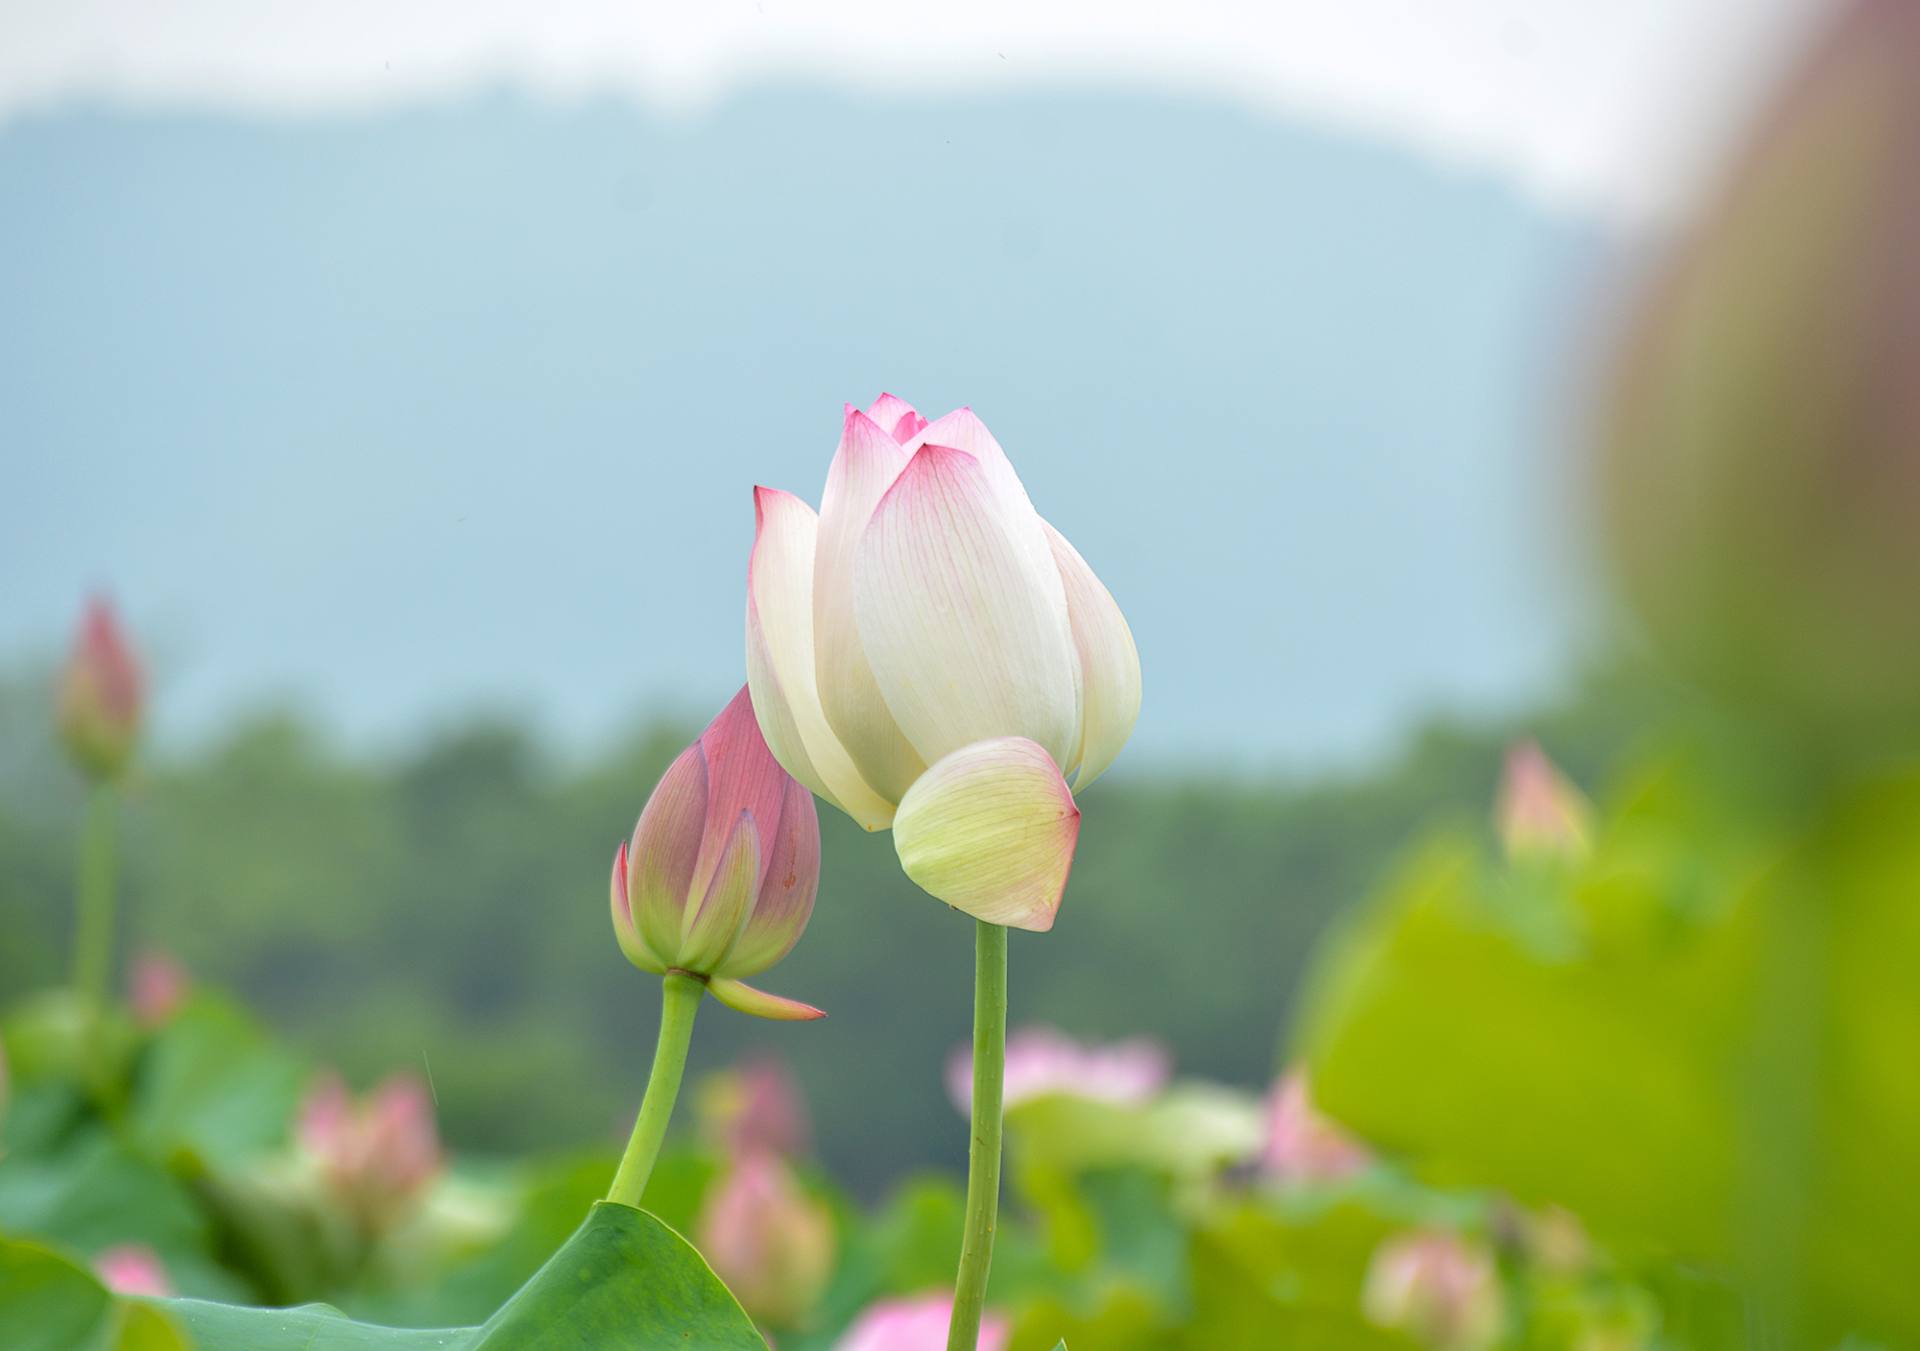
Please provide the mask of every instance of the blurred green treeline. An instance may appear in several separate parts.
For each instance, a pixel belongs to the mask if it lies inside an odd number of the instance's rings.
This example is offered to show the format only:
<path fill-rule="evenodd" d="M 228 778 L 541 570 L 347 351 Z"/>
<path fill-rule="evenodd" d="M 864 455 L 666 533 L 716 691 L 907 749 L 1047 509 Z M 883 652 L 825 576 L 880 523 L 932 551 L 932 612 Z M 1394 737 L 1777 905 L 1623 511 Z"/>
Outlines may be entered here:
<path fill-rule="evenodd" d="M 620 957 L 607 920 L 607 867 L 657 776 L 698 725 L 650 724 L 583 763 L 566 763 L 524 724 L 494 718 L 449 727 L 402 756 L 346 756 L 298 715 L 247 716 L 211 745 L 136 769 L 124 807 L 122 960 L 146 947 L 173 954 L 200 980 L 236 991 L 299 1047 L 364 1083 L 396 1067 L 430 1077 L 447 1137 L 456 1147 L 505 1152 L 614 1139 L 638 1100 L 658 1017 L 657 988 Z M 1297 978 L 1329 919 L 1370 891 L 1408 840 L 1438 819 L 1484 829 L 1504 747 L 1518 735 L 1537 735 L 1576 780 L 1591 783 L 1643 727 L 1653 697 L 1646 677 L 1616 664 L 1594 672 L 1558 705 L 1508 721 L 1432 721 L 1381 767 L 1298 782 L 1180 771 L 1116 773 L 1089 793 L 1079 860 L 1056 933 L 1015 941 L 1016 1024 L 1048 1021 L 1089 1039 L 1149 1032 L 1169 1042 L 1181 1072 L 1258 1087 L 1272 1078 Z M 823 806 L 825 873 L 814 921 L 773 987 L 828 1009 L 824 1024 L 774 1027 L 711 1009 L 695 1042 L 695 1073 L 761 1048 L 787 1059 L 808 1089 L 823 1161 L 843 1183 L 868 1196 L 907 1171 L 964 1157 L 964 1121 L 945 1097 L 939 1066 L 967 1036 L 968 924 L 902 878 L 890 844 Z M 0 1005 L 64 979 L 80 786 L 50 739 L 46 680 L 19 673 L 0 686 L 0 996 Z"/>

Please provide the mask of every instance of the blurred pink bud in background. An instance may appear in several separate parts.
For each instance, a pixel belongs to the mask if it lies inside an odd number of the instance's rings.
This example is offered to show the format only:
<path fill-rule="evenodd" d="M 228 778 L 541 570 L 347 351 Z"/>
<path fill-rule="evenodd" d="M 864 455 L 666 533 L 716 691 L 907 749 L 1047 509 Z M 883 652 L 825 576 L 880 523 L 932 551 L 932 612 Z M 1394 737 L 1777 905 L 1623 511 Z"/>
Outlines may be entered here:
<path fill-rule="evenodd" d="M 746 986 L 741 979 L 767 969 L 791 951 L 810 919 L 818 886 L 820 846 L 816 809 L 809 791 L 781 768 L 763 738 L 744 687 L 696 740 L 668 768 L 645 806 L 629 843 L 621 846 L 614 860 L 611 901 L 615 934 L 630 962 L 656 974 L 675 969 L 708 978 L 710 992 L 729 1006 L 757 1016 L 785 1019 L 818 1018 L 820 1010 Z"/>
<path fill-rule="evenodd" d="M 1431 1231 L 1394 1237 L 1379 1245 L 1369 1265 L 1363 1293 L 1363 1309 L 1369 1320 L 1382 1327 L 1398 1329 L 1441 1351 L 1470 1351 L 1489 1346 L 1500 1337 L 1504 1321 L 1503 1296 L 1493 1261 L 1484 1249 L 1448 1232 Z"/>
<path fill-rule="evenodd" d="M 754 1151 L 735 1159 L 706 1197 L 696 1224 L 699 1249 L 749 1313 L 758 1321 L 776 1326 L 791 1326 L 816 1303 L 833 1271 L 836 1244 L 833 1218 L 825 1205 L 802 1190 L 788 1166 L 772 1152 Z"/>
<path fill-rule="evenodd" d="M 785 1064 L 771 1057 L 761 1057 L 707 1077 L 700 1086 L 697 1103 L 701 1129 L 712 1149 L 731 1158 L 761 1152 L 792 1160 L 810 1151 L 810 1121 L 801 1088 Z"/>
<path fill-rule="evenodd" d="M 1509 858 L 1561 856 L 1574 859 L 1583 856 L 1590 850 L 1592 809 L 1586 798 L 1557 770 L 1536 741 L 1523 741 L 1508 749 L 1495 810 L 1496 825 Z"/>
<path fill-rule="evenodd" d="M 142 676 L 130 646 L 109 602 L 100 595 L 90 598 L 58 685 L 56 718 L 60 736 L 70 755 L 89 778 L 113 780 L 124 770 L 136 743 L 142 715 Z"/>
<path fill-rule="evenodd" d="M 150 950 L 141 953 L 133 959 L 128 978 L 129 1003 L 137 1023 L 148 1029 L 156 1028 L 171 1019 L 189 993 L 192 983 L 184 967 L 165 952 Z"/>
<path fill-rule="evenodd" d="M 945 1351 L 952 1308 L 951 1294 L 933 1293 L 924 1296 L 879 1302 L 863 1312 L 835 1345 L 834 1351 Z M 989 1312 L 983 1316 L 977 1344 L 979 1351 L 1004 1351 L 1010 1337 L 1010 1322 L 1005 1316 Z"/>
<path fill-rule="evenodd" d="M 1367 1168 L 1373 1157 L 1364 1145 L 1313 1107 L 1305 1070 L 1295 1068 L 1284 1075 L 1268 1094 L 1268 1132 L 1262 1158 L 1262 1170 L 1271 1177 L 1287 1182 L 1329 1182 L 1350 1176 Z"/>
<path fill-rule="evenodd" d="M 95 1273 L 110 1290 L 120 1295 L 162 1298 L 171 1297 L 175 1292 L 164 1266 L 157 1254 L 145 1244 L 130 1243 L 111 1246 L 98 1254 L 94 1262 Z"/>
<path fill-rule="evenodd" d="M 339 1074 L 329 1072 L 319 1077 L 299 1110 L 295 1137 L 301 1149 L 316 1165 L 336 1199 L 371 1229 L 389 1224 L 409 1211 L 441 1167 L 442 1153 L 427 1085 L 411 1074 L 392 1074 L 362 1099 L 352 1098 Z"/>
<path fill-rule="evenodd" d="M 1009 1109 L 1021 1103 L 1053 1093 L 1107 1102 L 1133 1104 L 1148 1100 L 1164 1087 L 1171 1073 L 1171 1056 L 1164 1046 L 1148 1038 L 1135 1038 L 1103 1045 L 1084 1045 L 1052 1027 L 1036 1026 L 1017 1030 L 1007 1038 L 1004 1085 L 1004 1106 Z M 972 1057 L 970 1046 L 961 1046 L 950 1057 L 946 1071 L 949 1094 L 963 1113 L 971 1109 Z"/>

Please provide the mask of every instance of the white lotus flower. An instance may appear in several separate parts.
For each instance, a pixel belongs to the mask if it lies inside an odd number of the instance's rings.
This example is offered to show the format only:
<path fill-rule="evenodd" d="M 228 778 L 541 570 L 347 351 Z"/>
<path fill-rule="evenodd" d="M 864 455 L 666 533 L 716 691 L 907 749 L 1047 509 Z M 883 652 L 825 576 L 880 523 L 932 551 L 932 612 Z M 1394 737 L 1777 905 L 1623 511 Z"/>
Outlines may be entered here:
<path fill-rule="evenodd" d="M 929 423 L 905 402 L 885 394 L 865 412 L 849 406 L 818 514 L 791 493 L 756 487 L 757 534 L 749 571 L 747 662 L 753 706 L 768 745 L 789 773 L 871 830 L 890 828 L 907 874 L 937 898 L 988 922 L 1035 930 L 1051 928 L 1070 867 L 1080 818 L 1072 795 L 1111 765 L 1133 728 L 1140 702 L 1140 667 L 1130 631 L 1111 595 L 1065 538 L 1037 514 L 1004 451 L 972 411 L 963 408 Z"/>

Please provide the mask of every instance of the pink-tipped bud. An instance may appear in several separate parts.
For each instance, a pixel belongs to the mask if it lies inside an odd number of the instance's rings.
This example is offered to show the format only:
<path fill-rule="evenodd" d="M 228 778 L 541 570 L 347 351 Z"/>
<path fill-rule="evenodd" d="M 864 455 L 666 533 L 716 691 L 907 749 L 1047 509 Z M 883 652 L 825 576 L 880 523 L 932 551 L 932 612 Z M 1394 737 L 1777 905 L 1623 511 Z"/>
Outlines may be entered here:
<path fill-rule="evenodd" d="M 696 1225 L 699 1248 L 750 1315 L 761 1323 L 779 1327 L 791 1326 L 815 1305 L 832 1273 L 835 1255 L 835 1229 L 827 1207 L 804 1192 L 785 1163 L 769 1152 L 755 1152 L 737 1158 L 707 1197 Z"/>
<path fill-rule="evenodd" d="M 363 1098 L 355 1101 L 337 1073 L 322 1074 L 301 1106 L 295 1134 L 302 1151 L 315 1166 L 333 1198 L 370 1230 L 384 1229 L 409 1212 L 441 1168 L 442 1154 L 429 1091 L 416 1077 L 401 1073 L 389 1077 Z"/>
<path fill-rule="evenodd" d="M 1400 1236 L 1386 1241 L 1376 1250 L 1368 1268 L 1363 1295 L 1363 1309 L 1368 1319 L 1379 1326 L 1407 1331 L 1423 1344 L 1445 1351 L 1477 1351 L 1498 1341 L 1504 1324 L 1504 1303 L 1497 1272 L 1489 1254 L 1452 1233 L 1433 1231 Z"/>
<path fill-rule="evenodd" d="M 908 1299 L 885 1300 L 868 1307 L 835 1344 L 834 1351 L 946 1351 L 953 1303 L 949 1294 L 936 1292 Z M 976 1345 L 978 1351 L 1005 1351 L 1012 1332 L 1009 1318 L 989 1311 L 983 1315 Z"/>
<path fill-rule="evenodd" d="M 146 951 L 134 957 L 128 979 L 128 999 L 135 1019 L 143 1028 L 154 1029 L 169 1021 L 185 1000 L 191 988 L 191 981 L 184 967 L 170 955 L 160 951 Z"/>
<path fill-rule="evenodd" d="M 1292 1183 L 1333 1182 L 1355 1174 L 1369 1167 L 1372 1157 L 1364 1145 L 1314 1108 L 1305 1071 L 1297 1068 L 1284 1075 L 1271 1091 L 1268 1101 L 1268 1134 L 1262 1157 L 1262 1171 L 1277 1180 Z"/>
<path fill-rule="evenodd" d="M 670 765 L 641 814 L 631 840 L 615 856 L 611 896 L 616 936 L 629 959 L 648 971 L 678 970 L 711 979 L 710 988 L 725 1003 L 763 1016 L 816 1017 L 819 1012 L 784 1000 L 770 1012 L 769 997 L 738 982 L 773 965 L 796 944 L 812 912 L 821 864 L 818 822 L 811 794 L 780 767 L 764 741 L 744 687 L 693 744 Z"/>
<path fill-rule="evenodd" d="M 176 1292 L 162 1262 L 153 1249 L 143 1244 L 129 1243 L 112 1246 L 100 1252 L 94 1260 L 94 1271 L 104 1285 L 117 1294 L 136 1297 L 169 1298 Z"/>
<path fill-rule="evenodd" d="M 1135 1038 L 1103 1045 L 1086 1045 L 1049 1026 L 1020 1028 L 1007 1038 L 1002 1099 L 1008 1109 L 1030 1100 L 1055 1094 L 1121 1104 L 1140 1104 L 1152 1098 L 1165 1086 L 1171 1071 L 1171 1057 L 1164 1046 L 1148 1038 Z M 963 1113 L 970 1110 L 972 1090 L 972 1049 L 962 1045 L 948 1060 L 946 1081 L 951 1099 Z"/>
<path fill-rule="evenodd" d="M 57 691 L 57 725 L 69 754 L 86 774 L 98 780 L 116 779 L 129 761 L 137 740 L 142 712 L 142 677 L 133 653 L 109 603 L 98 595 L 89 601 Z"/>
<path fill-rule="evenodd" d="M 1508 857 L 1582 857 L 1590 850 L 1592 808 L 1585 797 L 1558 771 L 1536 742 L 1525 741 L 1508 749 L 1495 812 L 1497 827 Z"/>
<path fill-rule="evenodd" d="M 717 1152 L 733 1158 L 762 1152 L 789 1159 L 802 1157 L 809 1149 L 810 1125 L 804 1097 L 790 1070 L 781 1062 L 770 1058 L 757 1060 L 707 1077 L 700 1086 L 697 1103 L 703 1135 Z"/>

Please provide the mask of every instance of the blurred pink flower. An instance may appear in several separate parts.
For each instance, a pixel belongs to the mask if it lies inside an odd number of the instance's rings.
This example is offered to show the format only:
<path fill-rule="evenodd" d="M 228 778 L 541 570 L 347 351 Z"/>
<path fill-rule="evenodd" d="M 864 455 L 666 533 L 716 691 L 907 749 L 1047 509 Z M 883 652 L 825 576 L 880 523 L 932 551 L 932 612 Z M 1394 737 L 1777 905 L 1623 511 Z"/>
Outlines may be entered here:
<path fill-rule="evenodd" d="M 1127 1104 L 1145 1102 L 1165 1085 L 1171 1073 L 1171 1057 L 1162 1045 L 1144 1037 L 1101 1045 L 1084 1045 L 1054 1028 L 1035 1026 L 1014 1031 L 1007 1039 L 1004 1084 L 1004 1104 L 1008 1109 L 1031 1099 L 1057 1093 L 1100 1101 Z M 951 1098 L 963 1113 L 971 1109 L 972 1059 L 970 1046 L 961 1046 L 950 1057 L 947 1068 L 947 1084 Z"/>
<path fill-rule="evenodd" d="M 1285 1182 L 1332 1182 L 1366 1169 L 1373 1156 L 1361 1142 L 1314 1108 L 1305 1071 L 1297 1068 L 1286 1073 L 1268 1094 L 1268 1132 L 1261 1165 L 1266 1174 Z"/>
<path fill-rule="evenodd" d="M 1490 1255 L 1451 1232 L 1429 1231 L 1393 1237 L 1380 1245 L 1369 1264 L 1363 1295 L 1363 1311 L 1378 1326 L 1400 1329 L 1443 1351 L 1476 1351 L 1498 1340 L 1504 1321 L 1504 1304 L 1498 1276 Z"/>
<path fill-rule="evenodd" d="M 1514 744 L 1507 752 L 1495 813 L 1496 825 L 1509 858 L 1531 855 L 1581 857 L 1590 847 L 1592 809 L 1586 798 L 1561 774 L 1534 740 Z"/>
<path fill-rule="evenodd" d="M 191 982 L 185 968 L 171 956 L 163 952 L 150 950 L 137 955 L 132 962 L 128 980 L 130 1005 L 136 1020 L 141 1026 L 151 1029 L 168 1022 L 189 993 Z"/>
<path fill-rule="evenodd" d="M 952 1308 L 951 1294 L 940 1292 L 907 1299 L 886 1300 L 868 1307 L 834 1346 L 834 1351 L 945 1351 Z M 977 1345 L 978 1351 L 1004 1351 L 1010 1336 L 1010 1322 L 1005 1316 L 989 1312 L 983 1317 Z"/>
<path fill-rule="evenodd" d="M 785 1163 L 771 1152 L 756 1151 L 737 1158 L 706 1197 L 696 1224 L 698 1247 L 754 1319 L 777 1326 L 792 1326 L 813 1307 L 832 1273 L 835 1255 L 835 1229 L 829 1209 L 803 1191 Z"/>
<path fill-rule="evenodd" d="M 764 1151 L 788 1159 L 804 1156 L 810 1148 L 810 1122 L 802 1091 L 788 1067 L 778 1059 L 764 1056 L 707 1077 L 699 1089 L 698 1104 L 702 1128 L 712 1148 L 731 1158 Z"/>
<path fill-rule="evenodd" d="M 361 1100 L 353 1100 L 339 1074 L 328 1072 L 318 1079 L 300 1108 L 295 1136 L 302 1150 L 315 1162 L 334 1195 L 368 1227 L 380 1227 L 403 1215 L 437 1173 L 443 1159 L 427 1086 L 410 1074 L 391 1075 Z"/>
<path fill-rule="evenodd" d="M 129 1243 L 109 1247 L 98 1254 L 94 1262 L 95 1273 L 109 1289 L 121 1295 L 163 1298 L 172 1296 L 175 1292 L 163 1264 L 155 1252 L 145 1244 Z"/>
<path fill-rule="evenodd" d="M 57 689 L 56 723 L 69 754 L 89 776 L 99 779 L 114 779 L 125 767 L 137 739 L 142 712 L 142 676 L 133 652 L 109 602 L 101 595 L 90 598 Z"/>

